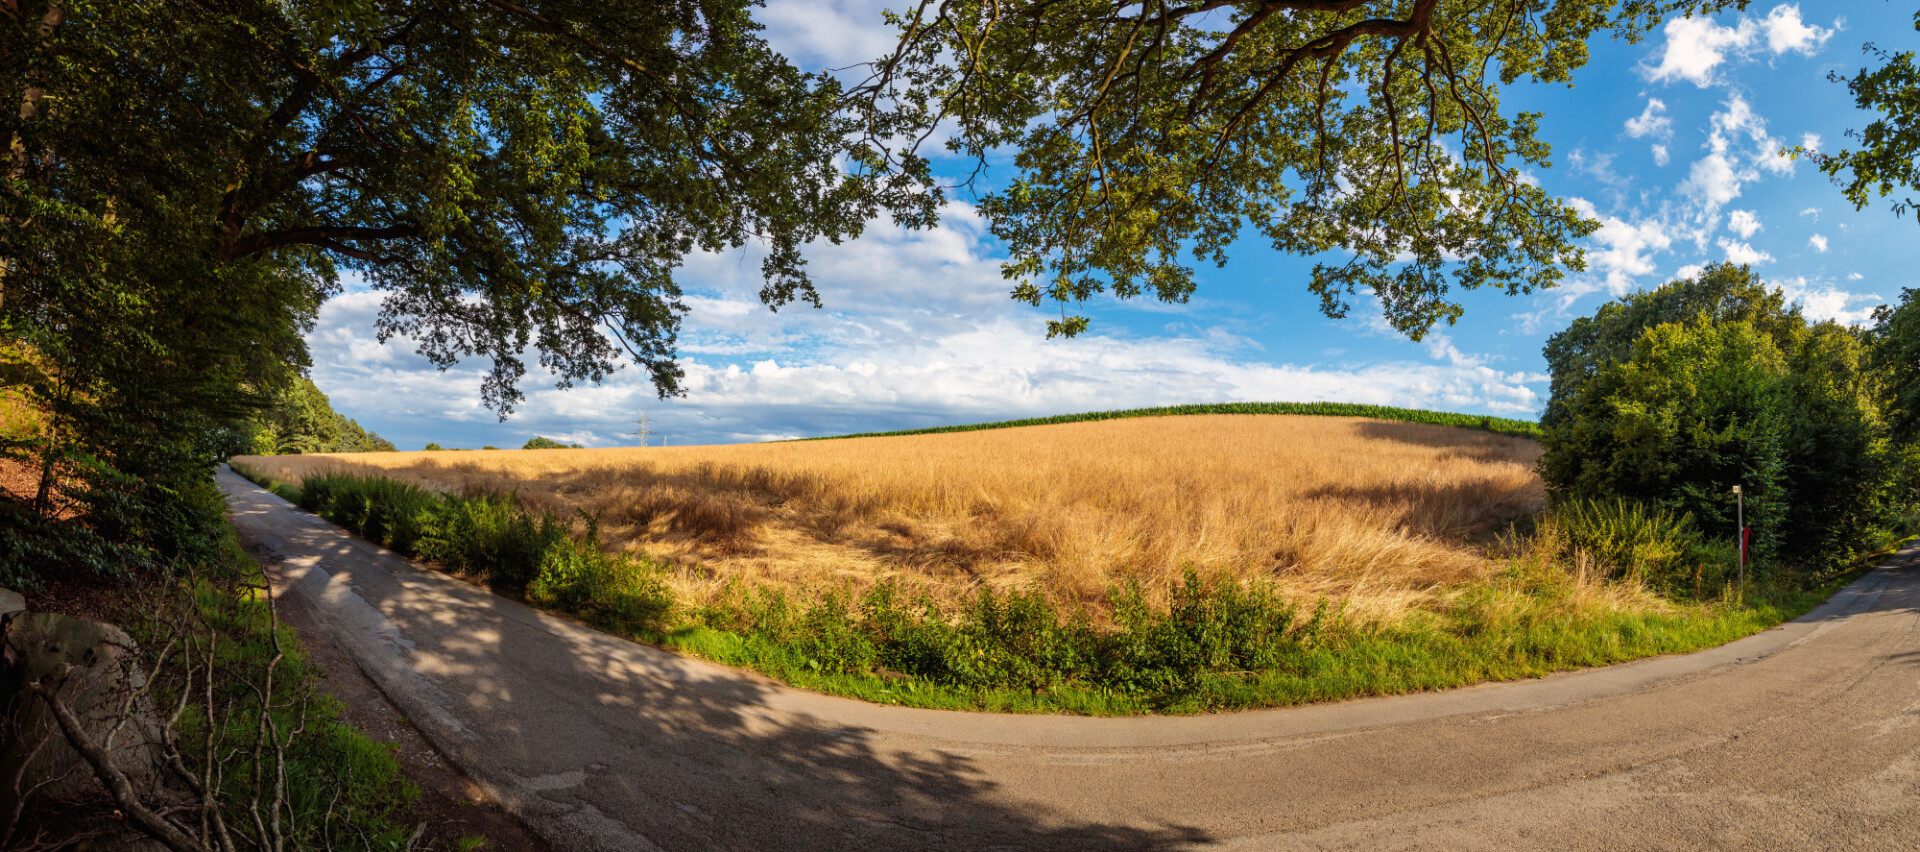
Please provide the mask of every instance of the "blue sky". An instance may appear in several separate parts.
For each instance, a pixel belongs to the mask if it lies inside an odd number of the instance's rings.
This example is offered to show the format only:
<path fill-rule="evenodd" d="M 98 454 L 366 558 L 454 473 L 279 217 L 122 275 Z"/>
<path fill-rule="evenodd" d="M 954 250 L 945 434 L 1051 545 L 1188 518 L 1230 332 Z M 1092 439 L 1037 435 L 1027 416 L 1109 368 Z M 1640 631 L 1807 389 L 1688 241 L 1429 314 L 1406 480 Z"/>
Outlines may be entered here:
<path fill-rule="evenodd" d="M 1088 306 L 1093 332 L 1071 341 L 1044 340 L 1045 311 L 1013 304 L 997 268 L 1004 256 L 964 198 L 952 205 L 940 230 L 908 233 L 880 224 L 857 242 L 814 249 L 810 266 L 827 307 L 770 312 L 757 302 L 759 259 L 753 250 L 691 258 L 681 277 L 691 309 L 680 340 L 688 394 L 656 402 L 640 371 L 625 368 L 601 386 L 555 390 L 549 376 L 528 375 L 526 403 L 504 424 L 478 404 L 482 362 L 438 372 L 401 339 L 379 344 L 372 333 L 381 295 L 353 287 L 324 307 L 312 335 L 313 377 L 339 410 L 409 450 L 424 445 L 517 447 L 536 434 L 599 446 L 637 444 L 631 433 L 643 411 L 671 445 L 722 443 L 1207 401 L 1338 400 L 1534 418 L 1548 394 L 1540 350 L 1550 335 L 1610 299 L 1684 275 L 1703 262 L 1746 261 L 1815 317 L 1862 323 L 1873 307 L 1920 283 L 1903 245 L 1920 233 L 1881 204 L 1857 212 L 1813 165 L 1776 156 L 1784 144 L 1836 151 L 1867 120 L 1828 72 L 1853 73 L 1866 63 L 1862 43 L 1909 51 L 1917 40 L 1910 8 L 1878 0 L 1845 3 L 1755 4 L 1743 13 L 1671 21 L 1637 45 L 1598 38 L 1573 87 L 1517 85 L 1504 90 L 1504 107 L 1540 111 L 1554 166 L 1532 176 L 1604 223 L 1587 244 L 1589 268 L 1555 289 L 1517 298 L 1494 292 L 1463 293 L 1464 318 L 1415 344 L 1385 328 L 1375 307 L 1359 305 L 1345 320 L 1326 319 L 1306 287 L 1313 261 L 1275 253 L 1255 237 L 1239 244 L 1226 268 L 1202 267 L 1198 294 L 1189 305 L 1104 300 Z M 879 12 L 886 0 L 771 0 L 759 16 L 774 47 L 810 67 L 840 67 L 881 54 L 889 45 Z"/>

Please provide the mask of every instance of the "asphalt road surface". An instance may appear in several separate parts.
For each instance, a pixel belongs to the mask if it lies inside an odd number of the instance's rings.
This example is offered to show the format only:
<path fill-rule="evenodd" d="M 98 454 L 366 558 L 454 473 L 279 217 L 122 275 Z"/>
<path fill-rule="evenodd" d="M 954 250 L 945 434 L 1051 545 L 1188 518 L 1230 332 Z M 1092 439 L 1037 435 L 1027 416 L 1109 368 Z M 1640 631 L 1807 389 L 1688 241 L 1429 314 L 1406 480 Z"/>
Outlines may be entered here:
<path fill-rule="evenodd" d="M 1805 618 L 1714 650 L 1535 680 L 1426 694 L 1214 716 L 1107 719 L 955 713 L 879 706 L 787 689 L 755 675 L 687 659 L 549 616 L 397 557 L 222 471 L 240 537 L 271 559 L 276 585 L 312 606 L 336 642 L 436 746 L 560 850 L 1117 849 L 1920 849 L 1920 551 L 1903 552 Z"/>

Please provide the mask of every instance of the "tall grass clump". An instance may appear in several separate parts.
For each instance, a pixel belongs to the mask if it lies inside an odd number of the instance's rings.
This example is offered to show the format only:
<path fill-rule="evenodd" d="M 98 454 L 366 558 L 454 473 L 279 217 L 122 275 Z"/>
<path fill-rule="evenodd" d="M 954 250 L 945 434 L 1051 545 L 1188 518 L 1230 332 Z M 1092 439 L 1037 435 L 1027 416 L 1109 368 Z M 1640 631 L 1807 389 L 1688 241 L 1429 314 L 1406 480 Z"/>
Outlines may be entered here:
<path fill-rule="evenodd" d="M 1613 578 L 1646 585 L 1667 594 L 1679 594 L 1697 598 L 1719 593 L 1736 563 L 1737 554 L 1732 543 L 1712 542 L 1704 537 L 1690 514 L 1652 506 L 1624 498 L 1567 500 L 1553 507 L 1546 533 L 1563 535 L 1569 547 L 1589 555 Z"/>

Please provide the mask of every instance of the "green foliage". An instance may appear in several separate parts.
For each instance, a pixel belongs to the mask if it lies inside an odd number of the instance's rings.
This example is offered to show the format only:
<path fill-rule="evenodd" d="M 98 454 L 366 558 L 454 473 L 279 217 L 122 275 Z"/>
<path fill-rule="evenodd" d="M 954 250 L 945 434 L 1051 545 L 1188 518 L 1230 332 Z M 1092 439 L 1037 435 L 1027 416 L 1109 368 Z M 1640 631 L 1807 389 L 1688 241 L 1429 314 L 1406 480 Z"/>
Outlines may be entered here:
<path fill-rule="evenodd" d="M 1565 409 L 1606 365 L 1627 361 L 1641 335 L 1660 324 L 1692 322 L 1703 316 L 1711 322 L 1746 322 L 1765 333 L 1783 350 L 1788 349 L 1795 331 L 1807 325 L 1798 307 L 1787 302 L 1782 293 L 1756 278 L 1748 265 L 1711 264 L 1693 278 L 1676 280 L 1653 290 L 1637 292 L 1601 306 L 1592 317 L 1575 318 L 1568 328 L 1550 337 L 1543 353 L 1551 375 L 1551 393 L 1540 423 L 1549 430 L 1566 416 Z"/>
<path fill-rule="evenodd" d="M 1550 341 L 1547 351 L 1555 391 L 1544 418 L 1542 474 L 1557 501 L 1626 499 L 1691 517 L 1712 535 L 1734 535 L 1736 499 L 1730 488 L 1742 485 L 1757 559 L 1829 565 L 1850 560 L 1861 542 L 1878 539 L 1889 521 L 1891 457 L 1863 363 L 1864 350 L 1858 335 L 1831 324 L 1812 325 L 1743 267 L 1718 265 L 1698 276 L 1605 306 Z"/>
<path fill-rule="evenodd" d="M 1310 415 L 1360 417 L 1476 429 L 1513 436 L 1536 438 L 1541 434 L 1539 425 L 1528 421 L 1486 416 L 1372 405 L 1324 402 L 1306 403 L 1232 403 L 1200 404 L 1073 414 L 987 423 L 831 436 L 802 440 L 827 440 L 843 438 L 876 437 L 947 433 L 1041 425 L 1146 417 L 1219 414 Z"/>
<path fill-rule="evenodd" d="M 1313 618 L 1300 623 L 1293 608 L 1268 585 L 1202 578 L 1190 571 L 1167 609 L 1150 607 L 1137 587 L 1115 590 L 1115 629 L 1095 629 L 1085 611 L 1066 612 L 1036 592 L 980 590 L 969 604 L 950 612 L 928 595 L 910 597 L 894 582 L 881 583 L 856 598 L 831 590 L 816 600 L 799 604 L 778 591 L 743 592 L 702 614 L 707 625 L 731 630 L 779 648 L 778 668 L 820 675 L 910 676 L 918 681 L 963 690 L 1098 688 L 1122 692 L 1159 707 L 1188 698 L 1203 682 L 1224 674 L 1276 668 L 1297 647 L 1324 639 L 1338 630 L 1338 619 L 1323 605 Z"/>
<path fill-rule="evenodd" d="M 585 445 L 577 444 L 567 444 L 540 436 L 535 436 L 526 443 L 521 449 L 582 449 Z"/>
<path fill-rule="evenodd" d="M 1904 288 L 1898 305 L 1881 305 L 1874 312 L 1874 324 L 1870 333 L 1869 363 L 1879 379 L 1880 398 L 1891 435 L 1898 443 L 1908 446 L 1920 445 L 1920 289 Z"/>
<path fill-rule="evenodd" d="M 1846 135 L 1861 146 L 1829 154 L 1800 150 L 1794 153 L 1812 156 L 1823 171 L 1838 182 L 1845 171 L 1852 174 L 1842 187 L 1846 196 L 1859 210 L 1868 205 L 1873 197 L 1920 188 L 1920 101 L 1920 66 L 1916 66 L 1914 51 L 1893 53 L 1868 42 L 1863 49 L 1881 61 L 1880 68 L 1864 69 L 1850 79 L 1833 72 L 1828 79 L 1846 82 L 1858 108 L 1881 115 L 1862 130 L 1849 130 Z M 1912 210 L 1917 202 L 1911 197 L 1897 198 L 1891 205 L 1897 216 Z M 1915 29 L 1920 31 L 1920 12 L 1915 15 Z"/>
<path fill-rule="evenodd" d="M 327 396 L 307 377 L 298 377 L 269 397 L 265 407 L 231 428 L 230 454 L 263 455 L 315 453 L 393 452 L 398 449 L 389 441 L 364 429 L 355 421 L 334 411 Z"/>
<path fill-rule="evenodd" d="M 1548 166 L 1550 148 L 1538 137 L 1539 114 L 1501 109 L 1500 87 L 1521 80 L 1563 84 L 1587 61 L 1587 40 L 1603 33 L 1635 39 L 1671 10 L 1710 11 L 1732 3 L 1502 0 L 1482 3 L 1298 2 L 1229 5 L 963 1 L 913 6 L 891 16 L 903 38 L 854 95 L 903 109 L 908 139 L 941 125 L 948 149 L 981 159 L 1010 148 L 1016 172 L 1003 188 L 982 198 L 981 210 L 1012 256 L 1003 267 L 1018 300 L 1083 303 L 1099 293 L 1183 302 L 1196 286 L 1182 255 L 1221 265 L 1232 242 L 1256 232 L 1278 250 L 1307 255 L 1338 253 L 1340 260 L 1317 264 L 1310 284 L 1328 315 L 1341 316 L 1361 291 L 1378 295 L 1390 324 L 1414 337 L 1462 312 L 1449 291 L 1491 286 L 1517 293 L 1550 286 L 1585 263 L 1574 243 L 1598 226 L 1516 174 Z M 1085 316 L 1049 321 L 1050 333 L 1072 335 L 1088 327 Z M 880 132 L 867 145 L 882 156 L 910 160 L 917 149 L 882 148 Z"/>
<path fill-rule="evenodd" d="M 423 451 L 443 451 L 447 449 L 445 448 L 435 442 L 430 442 L 423 447 Z"/>

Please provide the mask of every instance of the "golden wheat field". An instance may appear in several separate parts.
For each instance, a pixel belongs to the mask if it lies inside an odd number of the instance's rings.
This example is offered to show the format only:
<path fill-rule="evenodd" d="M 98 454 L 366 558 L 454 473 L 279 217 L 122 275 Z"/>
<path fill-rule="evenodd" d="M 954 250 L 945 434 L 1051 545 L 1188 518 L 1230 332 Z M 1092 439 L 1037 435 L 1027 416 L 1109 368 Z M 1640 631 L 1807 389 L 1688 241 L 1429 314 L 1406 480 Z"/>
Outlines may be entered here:
<path fill-rule="evenodd" d="M 1345 600 L 1350 613 L 1379 618 L 1435 600 L 1494 567 L 1485 545 L 1511 521 L 1541 509 L 1547 495 L 1533 467 L 1541 448 L 1529 439 L 1406 422 L 1281 414 L 1203 414 L 912 436 L 744 445 L 246 457 L 235 460 L 292 485 L 318 470 L 371 472 L 452 491 L 513 491 L 531 507 L 597 514 L 606 547 L 640 550 L 673 566 L 672 582 L 688 601 L 706 601 L 734 578 L 802 592 L 893 578 L 945 595 L 965 595 L 982 582 L 1001 587 L 1039 587 L 1058 600 L 1100 605 L 1116 581 L 1136 580 L 1157 600 L 1188 568 L 1277 581 L 1287 594 Z"/>
<path fill-rule="evenodd" d="M 1533 469 L 1541 449 L 1531 440 L 1455 428 L 1357 418 L 1272 415 L 1205 415 L 1114 420 L 931 435 L 702 447 L 466 451 L 253 457 L 236 460 L 268 476 L 295 484 L 315 470 L 377 473 L 451 491 L 512 491 L 531 506 L 598 515 L 604 545 L 641 551 L 674 565 L 673 585 L 691 601 L 707 600 L 733 578 L 805 592 L 833 585 L 862 587 L 889 576 L 939 593 L 966 594 L 982 584 L 1043 589 L 1055 599 L 1100 605 L 1113 583 L 1136 579 L 1156 599 L 1177 582 L 1187 568 L 1271 579 L 1290 595 L 1343 599 L 1351 614 L 1383 617 L 1436 599 L 1493 568 L 1486 544 L 1512 521 L 1542 509 L 1545 489 Z"/>

